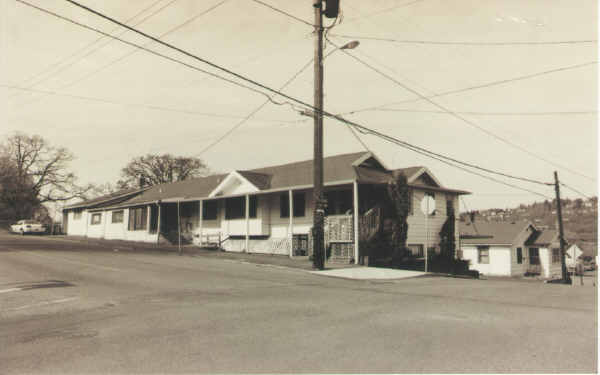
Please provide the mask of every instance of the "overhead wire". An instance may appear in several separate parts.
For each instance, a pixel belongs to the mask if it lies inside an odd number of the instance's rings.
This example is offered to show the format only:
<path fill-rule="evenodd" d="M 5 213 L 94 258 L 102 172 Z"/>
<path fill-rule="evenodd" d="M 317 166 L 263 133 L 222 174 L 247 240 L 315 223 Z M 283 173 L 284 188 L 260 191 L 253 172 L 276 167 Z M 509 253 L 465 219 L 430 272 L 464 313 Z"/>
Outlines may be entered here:
<path fill-rule="evenodd" d="M 259 0 L 250 0 L 252 1 L 263 6 L 268 8 L 293 19 L 300 22 L 312 27 L 314 27 L 315 26 L 311 23 L 307 21 L 302 19 L 282 10 L 264 2 Z"/>
<path fill-rule="evenodd" d="M 386 13 L 388 13 L 394 10 L 411 6 L 417 3 L 425 1 L 426 0 L 413 0 L 406 3 L 401 4 L 390 7 L 364 15 L 357 17 L 348 19 L 347 22 L 352 22 L 368 18 Z"/>
<path fill-rule="evenodd" d="M 365 36 L 341 34 L 331 34 L 331 36 L 348 39 L 356 39 L 371 40 L 405 44 L 416 44 L 439 45 L 450 45 L 473 46 L 517 46 L 524 45 L 522 46 L 541 45 L 558 45 L 581 44 L 596 44 L 598 40 L 594 39 L 573 40 L 551 41 L 524 41 L 502 42 L 487 42 L 465 41 L 439 41 L 417 40 L 405 40 L 389 38 L 385 38 Z"/>
<path fill-rule="evenodd" d="M 246 117 L 244 116 L 240 116 L 206 112 L 187 110 L 155 105 L 139 103 L 121 102 L 105 98 L 71 94 L 49 90 L 34 89 L 4 84 L 0 84 L 0 87 L 13 90 L 28 91 L 55 96 L 64 97 L 81 100 L 131 107 L 137 107 L 154 110 L 171 112 L 191 115 L 218 118 L 241 119 Z M 288 123 L 298 123 L 302 121 L 298 120 L 288 120 L 266 119 L 263 118 L 255 120 L 265 122 Z"/>
<path fill-rule="evenodd" d="M 58 89 L 63 89 L 71 87 L 82 82 L 120 62 L 139 51 L 140 50 L 136 48 L 111 61 L 107 64 L 101 66 L 89 72 L 85 75 L 58 87 Z M 200 17 L 209 13 L 230 0 L 223 0 L 199 13 L 194 15 L 183 22 L 161 34 L 159 37 L 164 37 L 186 26 Z M 170 2 L 142 20 L 138 23 L 141 23 L 156 14 L 163 9 L 178 0 L 171 0 Z M 20 104 L 21 106 L 33 103 L 43 99 L 43 97 L 40 97 Z M 120 36 L 130 31 L 129 30 L 125 30 L 116 36 Z M 149 42 L 143 45 L 145 47 L 149 46 L 153 42 Z M 113 39 L 109 40 L 113 42 Z"/>
<path fill-rule="evenodd" d="M 363 134 L 371 134 L 392 142 L 410 150 L 421 153 L 429 157 L 435 156 L 490 173 L 523 181 L 544 185 L 548 185 L 548 183 L 526 178 L 511 175 L 478 166 L 474 164 L 465 162 L 419 147 L 369 128 L 325 111 L 319 111 L 322 115 L 323 115 L 345 123 L 352 126 Z M 95 14 L 119 24 L 166 46 L 211 66 L 252 84 L 290 100 L 315 111 L 318 111 L 315 107 L 309 104 L 267 86 L 205 59 L 197 56 L 178 47 L 172 45 L 126 25 L 122 25 L 120 22 L 91 9 L 89 10 Z M 265 93 L 253 88 L 239 84 L 239 83 L 207 71 L 217 78 L 233 83 L 259 93 L 271 100 L 271 97 Z M 63 16 L 57 15 L 58 17 L 80 25 L 87 28 L 93 29 Z M 72 0 L 65 0 L 85 9 L 89 9 L 86 7 Z M 198 71 L 207 72 L 199 68 L 183 63 Z M 21 2 L 39 9 L 40 8 L 27 3 L 23 0 L 15 0 Z M 181 63 L 178 60 L 162 55 L 171 60 Z M 129 44 L 136 45 L 130 42 L 125 42 Z M 155 55 L 161 55 L 152 51 Z"/>
<path fill-rule="evenodd" d="M 271 101 L 266 100 L 253 110 L 239 122 L 229 129 L 222 135 L 213 142 L 205 147 L 197 154 L 194 156 L 200 156 L 221 142 L 236 130 L 242 126 L 257 113 L 265 107 Z M 289 85 L 303 72 L 310 66 L 314 59 L 310 59 L 307 63 L 302 66 L 297 72 L 280 87 L 279 90 L 283 90 Z"/>
<path fill-rule="evenodd" d="M 57 75 L 71 67 L 75 65 L 87 57 L 110 44 L 114 40 L 110 38 L 106 42 L 96 48 L 91 49 L 86 53 L 74 60 L 69 63 L 63 65 L 53 72 L 38 80 L 27 86 L 33 88 Z M 140 25 L 170 6 L 175 2 L 180 0 L 171 0 L 166 3 L 141 19 L 135 22 L 133 25 L 136 26 Z M 93 45 L 105 38 L 105 36 L 102 36 L 87 46 Z M 120 36 L 128 32 L 127 29 L 116 35 Z M 60 87 L 60 88 L 64 88 L 70 86 L 68 84 Z M 115 30 L 118 30 L 118 26 Z M 88 48 L 86 46 L 84 49 Z M 26 102 L 25 104 L 30 103 Z"/>
<path fill-rule="evenodd" d="M 364 66 L 375 72 L 409 92 L 417 96 L 450 115 L 456 118 L 462 122 L 490 136 L 495 139 L 500 141 L 533 157 L 537 159 L 575 174 L 591 179 L 591 177 L 585 175 L 568 167 L 559 164 L 530 151 L 526 148 L 511 141 L 485 128 L 453 111 L 447 107 L 435 101 L 403 83 L 386 73 L 363 60 L 355 55 L 345 50 L 341 51 L 352 58 Z M 337 45 L 330 40 L 330 43 L 337 47 Z"/>
<path fill-rule="evenodd" d="M 151 54 L 168 60 L 187 67 L 194 70 L 199 71 L 210 76 L 230 83 L 237 86 L 254 92 L 266 97 L 276 105 L 289 104 L 285 102 L 277 102 L 271 99 L 269 95 L 253 87 L 245 85 L 237 81 L 219 75 L 210 71 L 198 67 L 177 59 L 150 49 L 143 46 L 109 34 L 99 29 L 87 25 L 43 8 L 39 7 L 24 0 L 14 0 L 25 5 L 36 9 L 81 27 L 107 36 L 115 39 L 123 43 L 143 50 Z"/>
<path fill-rule="evenodd" d="M 104 36 L 100 36 L 93 41 L 89 43 L 62 59 L 56 62 L 49 65 L 37 73 L 23 80 L 23 81 L 18 85 L 22 87 L 32 80 L 44 74 L 67 61 L 76 56 L 80 53 L 91 47 L 107 37 Z M 157 4 L 164 0 L 158 0 L 153 2 L 150 6 L 144 8 L 133 16 L 123 22 L 128 23 L 135 19 L 139 16 L 155 6 Z M 108 32 L 111 33 L 120 29 L 118 26 Z"/>
<path fill-rule="evenodd" d="M 598 114 L 598 110 L 592 111 L 566 111 L 532 112 L 488 112 L 466 111 L 454 111 L 455 113 L 476 116 L 555 116 L 578 115 L 594 115 Z M 447 114 L 447 112 L 441 111 L 408 109 L 386 108 L 378 108 L 373 111 L 390 112 L 422 113 Z"/>
<path fill-rule="evenodd" d="M 589 200 L 592 199 L 592 198 L 578 190 L 562 182 L 560 182 L 560 185 L 580 195 Z"/>
<path fill-rule="evenodd" d="M 582 64 L 578 64 L 544 71 L 526 75 L 514 77 L 507 79 L 493 81 L 482 84 L 447 91 L 435 94 L 436 95 L 427 96 L 428 99 L 431 99 L 459 93 L 500 85 L 537 77 L 549 74 L 585 67 L 597 64 L 597 61 L 591 61 Z M 351 114 L 373 110 L 396 104 L 401 104 L 417 102 L 425 99 L 418 97 L 420 98 L 414 98 L 397 101 L 350 111 L 343 113 L 344 114 Z"/>

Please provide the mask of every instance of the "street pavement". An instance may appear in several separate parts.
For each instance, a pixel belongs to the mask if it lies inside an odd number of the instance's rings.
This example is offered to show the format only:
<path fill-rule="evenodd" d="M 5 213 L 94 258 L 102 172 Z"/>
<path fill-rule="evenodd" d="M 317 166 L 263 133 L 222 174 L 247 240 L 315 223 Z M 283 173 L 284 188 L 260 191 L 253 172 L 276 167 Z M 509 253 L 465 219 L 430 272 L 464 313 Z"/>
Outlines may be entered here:
<path fill-rule="evenodd" d="M 46 237 L 23 237 L 0 233 L 0 373 L 194 373 L 403 372 L 498 372 L 589 373 L 597 371 L 597 290 L 589 277 L 583 287 L 506 279 L 478 280 L 438 277 L 421 277 L 398 280 L 353 280 L 315 275 L 305 270 L 244 263 L 231 259 L 163 253 L 117 252 L 104 247 Z"/>

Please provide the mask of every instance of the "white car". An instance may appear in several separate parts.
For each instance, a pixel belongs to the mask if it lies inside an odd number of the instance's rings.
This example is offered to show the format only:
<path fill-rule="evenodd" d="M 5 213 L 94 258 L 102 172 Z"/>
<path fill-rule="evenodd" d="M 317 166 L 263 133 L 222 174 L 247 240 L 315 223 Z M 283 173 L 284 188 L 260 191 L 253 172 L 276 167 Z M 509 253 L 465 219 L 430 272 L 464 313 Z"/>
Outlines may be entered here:
<path fill-rule="evenodd" d="M 44 226 L 40 223 L 36 221 L 32 220 L 20 220 L 15 224 L 11 225 L 11 231 L 14 233 L 19 233 L 23 235 L 30 233 L 43 233 L 46 231 Z"/>

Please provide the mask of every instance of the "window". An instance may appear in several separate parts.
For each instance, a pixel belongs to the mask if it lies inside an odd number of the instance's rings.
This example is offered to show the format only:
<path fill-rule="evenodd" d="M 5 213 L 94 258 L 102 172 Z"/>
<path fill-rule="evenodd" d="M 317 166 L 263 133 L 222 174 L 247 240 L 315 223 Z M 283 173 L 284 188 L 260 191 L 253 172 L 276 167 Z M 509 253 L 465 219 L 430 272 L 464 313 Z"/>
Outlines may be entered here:
<path fill-rule="evenodd" d="M 516 250 L 517 262 L 518 264 L 522 264 L 523 256 L 522 252 L 522 248 L 520 247 L 519 246 Z"/>
<path fill-rule="evenodd" d="M 246 200 L 246 196 L 241 197 L 229 198 L 225 200 L 225 219 L 234 219 L 245 218 Z M 249 218 L 257 218 L 257 196 L 249 196 Z"/>
<path fill-rule="evenodd" d="M 479 246 L 477 247 L 478 251 L 478 263 L 481 264 L 489 264 L 489 246 Z"/>
<path fill-rule="evenodd" d="M 225 219 L 237 219 L 245 217 L 245 197 L 237 197 L 233 198 L 229 198 L 225 200 Z"/>
<path fill-rule="evenodd" d="M 409 248 L 410 252 L 413 257 L 423 257 L 424 255 L 424 246 L 421 244 L 408 244 L 407 247 Z"/>
<path fill-rule="evenodd" d="M 305 216 L 305 192 L 294 192 L 293 195 L 293 217 L 301 217 Z M 280 218 L 288 218 L 290 213 L 289 200 L 289 193 L 284 193 L 280 195 Z"/>
<path fill-rule="evenodd" d="M 538 265 L 540 264 L 539 255 L 539 249 L 537 248 L 529 248 L 529 263 L 532 265 Z"/>
<path fill-rule="evenodd" d="M 289 217 L 289 195 L 286 193 L 284 193 L 280 195 L 280 217 L 283 218 Z"/>
<path fill-rule="evenodd" d="M 80 220 L 82 216 L 82 211 L 80 210 L 75 210 L 73 214 L 73 219 L 76 220 Z"/>
<path fill-rule="evenodd" d="M 216 220 L 218 215 L 218 201 L 214 200 L 207 200 L 209 201 L 204 201 L 202 202 L 203 208 L 203 220 Z"/>
<path fill-rule="evenodd" d="M 130 208 L 129 211 L 129 222 L 128 229 L 133 231 L 138 230 L 145 230 L 147 226 L 147 209 L 144 205 L 144 207 Z"/>
<path fill-rule="evenodd" d="M 97 225 L 101 223 L 102 215 L 101 213 L 93 213 L 91 217 L 91 225 Z"/>
<path fill-rule="evenodd" d="M 294 217 L 304 217 L 305 215 L 305 194 L 304 192 L 300 192 L 298 193 L 294 193 L 293 196 L 293 213 Z"/>
<path fill-rule="evenodd" d="M 446 201 L 446 215 L 449 216 L 454 215 L 454 201 L 452 196 L 447 196 Z"/>
<path fill-rule="evenodd" d="M 123 221 L 123 214 L 124 214 L 123 210 L 119 210 L 117 211 L 112 211 L 111 219 L 111 223 L 122 223 Z"/>
<path fill-rule="evenodd" d="M 249 199 L 249 217 L 251 218 L 255 218 L 257 217 L 258 197 L 256 196 L 250 196 Z"/>
<path fill-rule="evenodd" d="M 558 248 L 552 248 L 552 263 L 558 263 L 561 261 L 560 258 L 560 249 Z"/>
<path fill-rule="evenodd" d="M 463 251 L 461 249 L 457 249 L 456 252 L 456 259 L 460 259 L 459 260 L 463 259 Z"/>

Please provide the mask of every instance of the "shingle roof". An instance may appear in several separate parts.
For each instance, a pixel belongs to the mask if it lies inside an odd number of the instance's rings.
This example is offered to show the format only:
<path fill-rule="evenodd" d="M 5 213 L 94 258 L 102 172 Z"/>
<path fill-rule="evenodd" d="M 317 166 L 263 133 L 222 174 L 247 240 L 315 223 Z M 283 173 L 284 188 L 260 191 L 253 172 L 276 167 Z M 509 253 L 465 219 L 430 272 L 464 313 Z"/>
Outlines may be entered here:
<path fill-rule="evenodd" d="M 271 185 L 270 183 L 272 176 L 267 174 L 259 173 L 248 171 L 236 171 L 245 178 L 260 190 L 264 190 L 269 189 Z"/>
<path fill-rule="evenodd" d="M 558 231 L 551 229 L 547 229 L 542 231 L 538 231 L 531 237 L 530 237 L 526 243 L 526 245 L 531 246 L 546 246 L 556 242 L 558 242 Z"/>
<path fill-rule="evenodd" d="M 131 188 L 129 189 L 124 189 L 108 194 L 88 200 L 83 201 L 71 204 L 64 207 L 66 209 L 71 209 L 81 207 L 94 207 L 101 206 L 107 204 L 112 204 L 116 201 L 128 199 L 133 195 L 140 193 L 148 188 Z"/>
<path fill-rule="evenodd" d="M 477 221 L 473 223 L 460 223 L 460 231 L 461 243 L 466 244 L 496 245 L 505 244 L 512 244 L 516 238 L 526 227 L 530 223 L 521 221 L 515 223 L 497 222 L 489 222 Z"/>
<path fill-rule="evenodd" d="M 313 178 L 313 159 L 297 162 L 248 170 L 238 170 L 237 172 L 261 190 L 282 189 L 303 186 L 312 186 Z M 206 197 L 226 178 L 228 174 L 220 174 L 205 177 L 192 179 L 166 184 L 156 185 L 149 188 L 142 193 L 115 206 L 130 206 L 163 200 L 191 200 Z M 360 152 L 332 156 L 324 158 L 324 183 L 348 183 L 355 180 L 361 183 L 371 183 L 375 184 L 386 183 L 392 172 L 353 166 L 353 162 L 372 153 Z M 400 169 L 409 178 L 423 167 L 411 167 Z M 440 190 L 451 192 L 466 193 L 456 190 L 440 188 Z"/>

